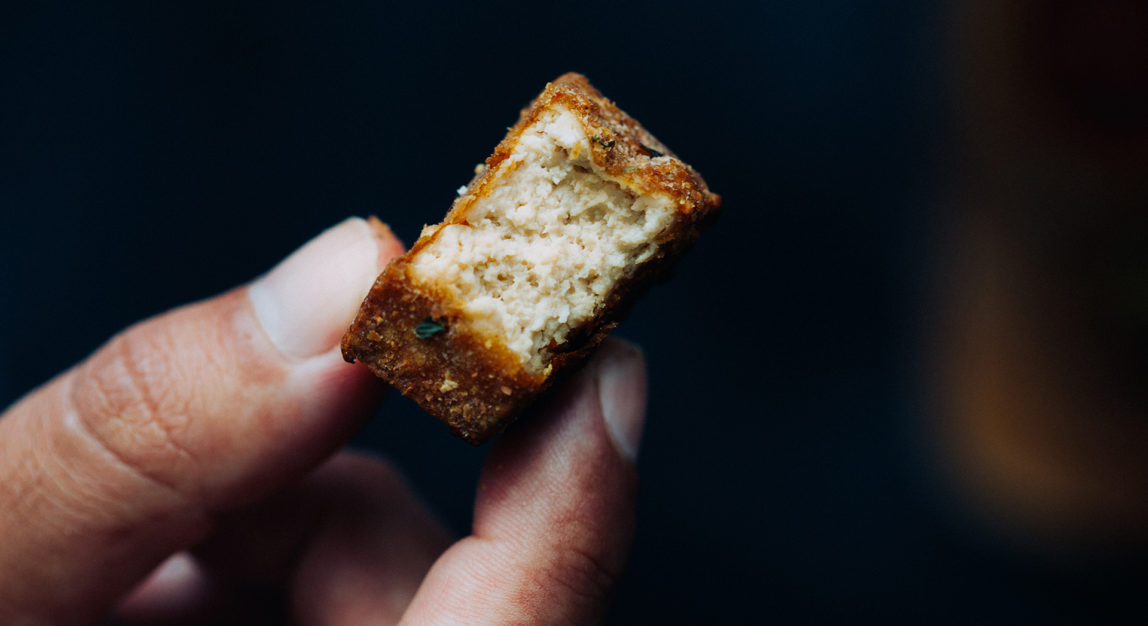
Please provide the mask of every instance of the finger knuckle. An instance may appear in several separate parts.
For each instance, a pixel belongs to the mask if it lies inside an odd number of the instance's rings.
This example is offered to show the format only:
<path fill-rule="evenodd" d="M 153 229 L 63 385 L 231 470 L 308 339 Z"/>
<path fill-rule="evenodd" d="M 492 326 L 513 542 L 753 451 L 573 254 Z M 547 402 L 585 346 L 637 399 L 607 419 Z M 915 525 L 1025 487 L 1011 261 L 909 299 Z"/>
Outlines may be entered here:
<path fill-rule="evenodd" d="M 164 333 L 143 331 L 128 332 L 115 338 L 97 354 L 76 379 L 71 399 L 83 427 L 99 444 L 132 469 L 158 482 L 174 487 L 173 477 L 180 464 L 195 460 L 181 440 L 188 426 L 191 400 L 178 383 L 183 376 L 179 364 L 169 357 L 173 352 Z"/>
<path fill-rule="evenodd" d="M 553 557 L 543 568 L 541 575 L 554 588 L 564 591 L 566 596 L 580 603 L 591 606 L 595 605 L 607 597 L 620 576 L 620 572 L 606 564 L 591 552 L 572 545 L 566 545 L 554 553 Z"/>
<path fill-rule="evenodd" d="M 354 501 L 363 506 L 377 506 L 384 502 L 395 504 L 411 497 L 407 480 L 401 471 L 389 460 L 375 456 L 356 452 L 343 452 L 330 461 L 327 465 L 314 475 L 315 480 L 329 491 L 329 496 Z"/>
<path fill-rule="evenodd" d="M 332 465 L 335 470 L 353 475 L 368 476 L 377 481 L 385 483 L 401 482 L 403 478 L 399 470 L 389 459 L 358 451 L 346 451 L 333 459 Z"/>

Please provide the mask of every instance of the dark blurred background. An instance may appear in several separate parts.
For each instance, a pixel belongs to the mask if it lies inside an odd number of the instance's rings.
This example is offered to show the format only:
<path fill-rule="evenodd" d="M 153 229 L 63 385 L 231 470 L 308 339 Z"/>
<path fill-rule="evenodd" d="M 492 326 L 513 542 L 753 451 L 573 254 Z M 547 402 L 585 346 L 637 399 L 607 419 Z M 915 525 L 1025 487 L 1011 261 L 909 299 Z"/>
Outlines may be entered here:
<path fill-rule="evenodd" d="M 701 172 L 726 203 L 722 217 L 681 264 L 673 281 L 655 289 L 616 332 L 643 345 L 651 368 L 651 408 L 642 451 L 638 533 L 630 567 L 616 594 L 608 623 L 1080 623 L 1145 617 L 1142 555 L 1145 420 L 1141 378 L 1148 315 L 1147 196 L 1148 15 L 1142 2 L 967 2 L 959 6 L 906 1 L 700 3 L 667 0 L 629 5 L 339 2 L 15 3 L 0 8 L 0 402 L 5 406 L 137 320 L 250 280 L 316 233 L 350 215 L 378 214 L 408 243 L 445 212 L 456 192 L 547 80 L 578 70 Z M 393 458 L 454 530 L 465 534 L 484 449 L 473 449 L 394 394 L 354 444 Z M 1108 445 L 1129 458 L 1088 474 L 1095 482 L 1121 487 L 1102 506 L 1089 500 L 1091 482 L 1055 482 L 1109 452 Z M 1130 380 L 1118 390 L 1096 385 L 1050 397 L 1082 362 L 1097 380 Z M 1110 398 L 1125 417 L 1101 423 L 1071 408 Z M 1064 364 L 1055 375 L 1008 379 L 1034 362 Z M 1119 278 L 1112 306 L 1091 287 L 1110 274 Z M 1047 429 L 1037 404 L 1065 413 Z M 1084 312 L 1041 325 L 1048 310 Z M 1050 356 L 1032 346 L 1066 346 Z"/>

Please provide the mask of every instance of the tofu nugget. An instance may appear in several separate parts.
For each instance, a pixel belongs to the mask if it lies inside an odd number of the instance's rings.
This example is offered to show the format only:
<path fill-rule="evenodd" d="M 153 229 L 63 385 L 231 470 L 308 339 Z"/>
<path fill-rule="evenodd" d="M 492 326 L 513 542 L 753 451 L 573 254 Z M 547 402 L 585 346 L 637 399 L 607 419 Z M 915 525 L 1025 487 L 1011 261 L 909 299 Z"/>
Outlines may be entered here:
<path fill-rule="evenodd" d="M 360 362 L 447 425 L 461 438 L 479 445 L 507 426 L 564 372 L 583 362 L 626 312 L 641 290 L 686 250 L 719 209 L 720 201 L 696 172 L 576 73 L 569 73 L 548 84 L 464 189 L 441 224 L 426 227 L 410 251 L 392 261 L 375 283 L 341 344 L 346 360 Z"/>

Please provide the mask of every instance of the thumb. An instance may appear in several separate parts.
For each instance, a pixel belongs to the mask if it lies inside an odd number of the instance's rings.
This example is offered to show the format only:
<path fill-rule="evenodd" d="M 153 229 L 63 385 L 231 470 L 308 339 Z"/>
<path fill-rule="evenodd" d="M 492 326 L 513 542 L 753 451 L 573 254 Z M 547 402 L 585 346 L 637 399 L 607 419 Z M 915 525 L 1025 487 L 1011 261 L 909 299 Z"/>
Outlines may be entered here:
<path fill-rule="evenodd" d="M 116 336 L 87 360 L 14 405 L 0 421 L 0 592 L 0 623 L 72 623 L 93 620 L 168 555 L 203 538 L 217 514 L 269 492 L 302 475 L 347 439 L 369 410 L 380 388 L 363 369 L 345 365 L 337 349 L 338 339 L 381 266 L 402 248 L 382 223 L 351 219 L 321 234 L 251 286 L 147 320 Z"/>
<path fill-rule="evenodd" d="M 646 374 L 641 352 L 634 346 L 613 339 L 607 340 L 589 364 L 530 421 L 508 431 L 492 451 L 479 486 L 472 535 L 453 545 L 433 566 L 404 617 L 405 624 L 578 624 L 599 622 L 613 586 L 624 566 L 632 540 L 637 476 L 634 461 L 643 425 L 646 400 Z"/>

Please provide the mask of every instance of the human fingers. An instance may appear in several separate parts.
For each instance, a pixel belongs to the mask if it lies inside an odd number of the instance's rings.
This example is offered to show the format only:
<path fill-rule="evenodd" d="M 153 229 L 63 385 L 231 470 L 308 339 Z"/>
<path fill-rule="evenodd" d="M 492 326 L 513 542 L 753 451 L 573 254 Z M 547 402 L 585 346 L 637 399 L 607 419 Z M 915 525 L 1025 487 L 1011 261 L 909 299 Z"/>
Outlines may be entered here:
<path fill-rule="evenodd" d="M 203 538 L 221 512 L 243 505 L 299 477 L 347 439 L 375 401 L 381 389 L 362 368 L 346 366 L 338 353 L 338 340 L 380 267 L 402 247 L 387 230 L 354 218 L 326 231 L 251 285 L 137 324 L 114 338 L 84 362 L 17 402 L 0 420 L 0 591 L 0 623 L 79 623 L 91 621 L 167 556 Z"/>
<path fill-rule="evenodd" d="M 451 536 L 437 519 L 413 493 L 397 471 L 375 459 L 360 457 L 347 457 L 329 479 L 336 504 L 331 507 L 299 562 L 291 582 L 293 616 L 300 624 L 321 624 L 330 626 L 397 623 L 434 562 L 451 544 Z"/>
<path fill-rule="evenodd" d="M 499 441 L 487 463 L 480 482 L 472 535 L 454 545 L 436 562 L 404 617 L 404 623 L 531 624 L 588 623 L 600 618 L 613 585 L 623 568 L 632 539 L 637 476 L 634 461 L 644 418 L 646 393 L 645 367 L 638 348 L 619 341 L 607 341 L 592 361 L 540 413 Z"/>
<path fill-rule="evenodd" d="M 250 622 L 252 614 L 267 616 L 289 612 L 292 624 L 396 624 L 431 565 L 450 543 L 450 534 L 411 491 L 400 473 L 383 460 L 360 454 L 341 453 L 319 468 L 301 483 L 223 519 L 206 542 L 167 561 L 118 608 L 116 624 L 120 626 Z M 259 606 L 255 599 L 269 599 L 274 606 Z M 268 593 L 282 588 L 285 594 Z"/>

